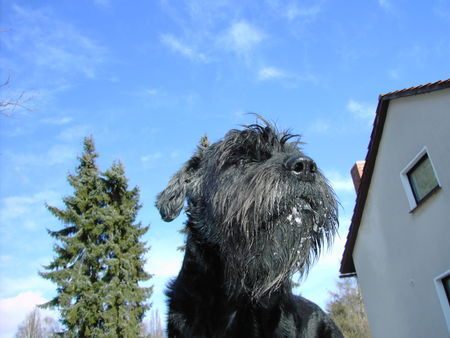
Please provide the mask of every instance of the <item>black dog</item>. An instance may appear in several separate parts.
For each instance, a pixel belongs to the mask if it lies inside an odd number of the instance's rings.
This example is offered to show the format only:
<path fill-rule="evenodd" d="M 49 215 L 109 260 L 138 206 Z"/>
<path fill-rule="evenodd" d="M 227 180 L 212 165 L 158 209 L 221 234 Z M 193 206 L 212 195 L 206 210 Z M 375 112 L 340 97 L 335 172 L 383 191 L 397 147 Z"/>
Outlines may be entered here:
<path fill-rule="evenodd" d="M 187 237 L 186 250 L 182 268 L 178 276 L 171 284 L 167 293 L 169 298 L 168 331 L 170 337 L 343 337 L 332 321 L 318 306 L 303 298 L 292 294 L 291 280 L 293 273 L 298 272 L 302 275 L 306 273 L 326 242 L 331 242 L 337 226 L 337 205 L 333 191 L 312 160 L 304 155 L 298 148 L 300 142 L 287 142 L 297 136 L 286 133 L 279 133 L 272 125 L 260 118 L 264 125 L 258 124 L 246 126 L 244 130 L 231 130 L 222 141 L 210 145 L 204 140 L 192 158 L 173 176 L 165 190 L 158 195 L 156 205 L 165 221 L 171 221 L 178 216 L 187 200 Z"/>

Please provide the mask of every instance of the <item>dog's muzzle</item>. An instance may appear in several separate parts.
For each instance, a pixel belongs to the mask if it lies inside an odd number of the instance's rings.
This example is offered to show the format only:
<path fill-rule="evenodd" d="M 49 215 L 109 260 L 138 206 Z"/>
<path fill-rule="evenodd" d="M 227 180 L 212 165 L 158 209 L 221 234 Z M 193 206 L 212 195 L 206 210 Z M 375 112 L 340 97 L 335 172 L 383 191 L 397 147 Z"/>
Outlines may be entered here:
<path fill-rule="evenodd" d="M 301 181 L 310 182 L 314 181 L 317 171 L 317 167 L 314 161 L 310 158 L 306 156 L 292 156 L 287 159 L 284 165 L 284 167 L 298 177 Z"/>

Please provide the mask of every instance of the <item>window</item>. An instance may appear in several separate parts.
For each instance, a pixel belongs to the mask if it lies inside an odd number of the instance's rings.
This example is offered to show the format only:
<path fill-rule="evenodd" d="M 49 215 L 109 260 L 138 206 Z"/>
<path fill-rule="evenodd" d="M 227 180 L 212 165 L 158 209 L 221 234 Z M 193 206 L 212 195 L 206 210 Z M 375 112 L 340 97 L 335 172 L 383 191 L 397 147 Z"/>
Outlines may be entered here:
<path fill-rule="evenodd" d="M 437 190 L 441 187 L 440 186 L 434 167 L 428 153 L 427 148 L 424 148 L 405 168 L 401 173 L 401 179 L 407 195 L 411 210 L 413 210 Z"/>
<path fill-rule="evenodd" d="M 443 278 L 442 278 L 441 282 L 442 282 L 445 292 L 447 300 L 450 307 L 450 273 L 449 275 Z"/>
<path fill-rule="evenodd" d="M 449 330 L 450 332 L 450 269 L 448 271 L 441 275 L 435 278 L 435 285 L 439 299 L 447 324 Z"/>
<path fill-rule="evenodd" d="M 425 154 L 414 166 L 407 174 L 416 202 L 419 203 L 426 198 L 426 196 L 439 186 L 430 161 L 428 155 L 429 154 Z"/>

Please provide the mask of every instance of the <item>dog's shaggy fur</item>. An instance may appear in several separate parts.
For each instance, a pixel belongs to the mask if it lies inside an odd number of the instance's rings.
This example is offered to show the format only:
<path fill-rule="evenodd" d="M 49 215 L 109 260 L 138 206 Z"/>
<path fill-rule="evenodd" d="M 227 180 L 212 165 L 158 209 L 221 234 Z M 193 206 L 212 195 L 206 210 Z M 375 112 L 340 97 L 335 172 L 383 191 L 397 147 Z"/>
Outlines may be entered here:
<path fill-rule="evenodd" d="M 337 205 L 333 191 L 313 161 L 301 152 L 297 136 L 284 132 L 278 132 L 274 126 L 260 118 L 263 123 L 246 126 L 243 130 L 230 130 L 222 140 L 210 145 L 203 141 L 194 155 L 170 180 L 165 190 L 158 195 L 156 205 L 165 221 L 171 221 L 178 216 L 187 200 L 187 237 L 185 257 L 179 274 L 169 287 L 168 333 L 170 337 L 342 337 L 336 326 L 318 306 L 301 297 L 291 294 L 291 279 L 294 272 L 305 275 L 326 242 L 330 243 L 337 228 Z"/>

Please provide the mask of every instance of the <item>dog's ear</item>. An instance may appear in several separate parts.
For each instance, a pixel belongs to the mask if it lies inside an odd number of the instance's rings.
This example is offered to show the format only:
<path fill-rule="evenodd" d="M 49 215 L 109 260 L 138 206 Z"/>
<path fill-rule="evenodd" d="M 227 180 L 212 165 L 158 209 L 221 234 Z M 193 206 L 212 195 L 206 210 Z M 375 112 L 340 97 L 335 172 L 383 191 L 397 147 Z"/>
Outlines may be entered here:
<path fill-rule="evenodd" d="M 170 179 L 166 188 L 162 192 L 157 195 L 156 205 L 164 221 L 170 222 L 178 216 L 183 208 L 185 198 L 189 197 L 192 185 L 198 170 L 205 151 L 209 146 L 209 142 L 206 135 L 201 138 L 200 143 L 196 152 L 189 161 L 187 161 L 181 169 Z"/>

